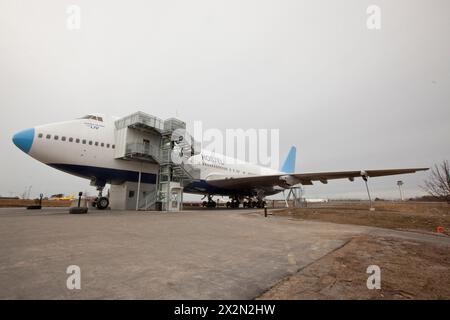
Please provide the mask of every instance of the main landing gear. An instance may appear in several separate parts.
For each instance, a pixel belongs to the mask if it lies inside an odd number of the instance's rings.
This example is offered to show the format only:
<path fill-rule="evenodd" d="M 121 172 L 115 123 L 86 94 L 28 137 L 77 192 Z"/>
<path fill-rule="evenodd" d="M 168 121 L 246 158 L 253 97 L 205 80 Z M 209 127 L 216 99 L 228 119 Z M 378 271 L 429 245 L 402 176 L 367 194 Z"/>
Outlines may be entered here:
<path fill-rule="evenodd" d="M 208 196 L 208 201 L 203 201 L 202 206 L 208 208 L 214 208 L 218 205 L 217 204 L 212 198 L 213 198 L 213 195 L 208 195 L 207 198 Z"/>
<path fill-rule="evenodd" d="M 229 208 L 239 208 L 240 202 L 239 198 L 236 196 L 235 196 L 230 199 L 232 201 L 228 201 L 226 204 L 226 207 Z"/>
<path fill-rule="evenodd" d="M 95 208 L 96 206 L 98 210 L 103 210 L 108 208 L 109 204 L 109 199 L 106 197 L 102 196 L 102 191 L 103 193 L 104 186 L 97 186 L 97 191 L 98 189 L 99 193 L 98 197 L 94 200 L 93 205 Z"/>
<path fill-rule="evenodd" d="M 250 198 L 251 199 L 249 199 L 243 203 L 243 207 L 246 208 L 263 208 L 266 206 L 266 202 L 264 200 L 260 199 L 255 201 Z"/>

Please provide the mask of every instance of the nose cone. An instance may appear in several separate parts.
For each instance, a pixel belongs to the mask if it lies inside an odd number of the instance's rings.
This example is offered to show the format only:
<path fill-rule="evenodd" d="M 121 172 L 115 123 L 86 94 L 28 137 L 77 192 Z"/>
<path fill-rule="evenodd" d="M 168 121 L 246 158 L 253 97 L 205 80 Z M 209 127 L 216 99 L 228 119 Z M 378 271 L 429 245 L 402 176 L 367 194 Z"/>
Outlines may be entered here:
<path fill-rule="evenodd" d="M 35 133 L 34 127 L 29 129 L 23 130 L 15 134 L 12 139 L 14 144 L 20 149 L 24 152 L 27 153 L 29 152 L 32 146 L 33 141 Z"/>

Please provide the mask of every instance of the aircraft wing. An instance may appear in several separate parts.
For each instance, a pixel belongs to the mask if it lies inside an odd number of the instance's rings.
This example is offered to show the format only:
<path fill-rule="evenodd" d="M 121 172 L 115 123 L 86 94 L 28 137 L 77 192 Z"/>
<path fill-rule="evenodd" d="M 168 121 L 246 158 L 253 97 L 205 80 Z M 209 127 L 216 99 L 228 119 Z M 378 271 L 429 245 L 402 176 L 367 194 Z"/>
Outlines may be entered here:
<path fill-rule="evenodd" d="M 214 178 L 210 179 L 207 179 L 207 183 L 217 187 L 233 190 L 247 190 L 264 189 L 277 187 L 288 188 L 288 187 L 300 184 L 305 185 L 312 185 L 314 181 L 319 181 L 326 184 L 328 180 L 341 179 L 348 179 L 351 181 L 358 177 L 366 178 L 369 177 L 376 177 L 403 174 L 414 173 L 418 171 L 424 171 L 430 168 L 409 168 L 407 169 L 393 169 L 371 170 L 348 171 L 330 172 L 304 173 L 283 174 L 271 175 L 240 177 L 221 179 Z"/>

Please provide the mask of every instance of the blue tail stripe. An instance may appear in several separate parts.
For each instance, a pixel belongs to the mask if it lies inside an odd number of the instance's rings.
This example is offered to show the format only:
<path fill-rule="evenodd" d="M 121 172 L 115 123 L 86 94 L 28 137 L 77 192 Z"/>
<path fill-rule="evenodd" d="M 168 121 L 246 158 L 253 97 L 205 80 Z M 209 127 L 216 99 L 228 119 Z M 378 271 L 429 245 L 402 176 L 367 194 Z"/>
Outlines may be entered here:
<path fill-rule="evenodd" d="M 292 146 L 281 168 L 280 169 L 281 172 L 288 173 L 293 173 L 295 172 L 296 152 L 296 147 L 294 146 Z"/>

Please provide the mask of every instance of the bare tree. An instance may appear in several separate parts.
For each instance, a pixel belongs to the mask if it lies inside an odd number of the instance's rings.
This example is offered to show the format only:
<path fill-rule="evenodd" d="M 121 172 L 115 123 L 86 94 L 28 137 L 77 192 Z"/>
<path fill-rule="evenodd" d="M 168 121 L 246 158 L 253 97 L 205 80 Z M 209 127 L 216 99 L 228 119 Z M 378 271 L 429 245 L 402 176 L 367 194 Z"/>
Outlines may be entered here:
<path fill-rule="evenodd" d="M 429 179 L 425 181 L 425 185 L 422 187 L 427 193 L 435 198 L 446 201 L 450 204 L 450 168 L 448 160 L 444 160 L 441 164 L 435 164 L 430 173 Z"/>

